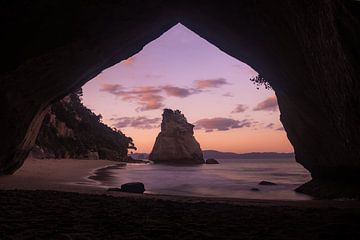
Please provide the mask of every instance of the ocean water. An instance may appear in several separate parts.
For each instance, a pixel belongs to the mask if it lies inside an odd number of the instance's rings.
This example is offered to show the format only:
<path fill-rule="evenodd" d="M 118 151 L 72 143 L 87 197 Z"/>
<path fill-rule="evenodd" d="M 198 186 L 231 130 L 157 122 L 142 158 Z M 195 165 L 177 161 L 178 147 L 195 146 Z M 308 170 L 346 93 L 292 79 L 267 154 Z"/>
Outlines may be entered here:
<path fill-rule="evenodd" d="M 173 195 L 198 196 L 229 198 L 270 199 L 299 200 L 304 200 L 311 199 L 310 197 L 302 194 L 296 193 L 293 189 L 310 180 L 310 174 L 300 165 L 292 159 L 219 159 L 220 164 L 213 165 L 209 164 L 205 164 L 196 166 L 177 166 L 153 164 L 129 164 L 123 168 L 106 170 L 107 177 L 102 179 L 99 183 L 104 187 L 117 187 L 124 183 L 137 181 L 145 183 L 146 193 Z M 259 185 L 259 181 L 269 181 L 277 184 L 271 186 Z M 251 190 L 256 187 L 258 191 Z"/>

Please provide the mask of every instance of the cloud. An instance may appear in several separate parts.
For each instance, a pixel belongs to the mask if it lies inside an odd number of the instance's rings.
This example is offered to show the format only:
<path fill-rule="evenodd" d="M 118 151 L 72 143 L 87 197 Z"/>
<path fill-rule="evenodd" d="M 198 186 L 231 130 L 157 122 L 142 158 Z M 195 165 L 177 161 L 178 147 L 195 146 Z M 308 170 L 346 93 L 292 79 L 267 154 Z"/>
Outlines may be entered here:
<path fill-rule="evenodd" d="M 123 128 L 130 127 L 144 129 L 156 128 L 160 126 L 159 125 L 161 118 L 149 118 L 145 116 L 140 116 L 138 117 L 125 117 L 113 118 L 109 120 L 116 121 L 116 123 L 112 125 L 117 128 Z"/>
<path fill-rule="evenodd" d="M 245 111 L 248 107 L 242 104 L 238 104 L 236 107 L 231 113 L 240 113 Z"/>
<path fill-rule="evenodd" d="M 257 105 L 253 110 L 256 111 L 276 111 L 278 108 L 277 100 L 275 96 L 272 96 L 259 103 Z"/>
<path fill-rule="evenodd" d="M 142 106 L 136 109 L 139 111 L 144 111 L 158 109 L 159 109 L 165 106 L 164 105 L 162 102 L 164 98 L 162 96 L 148 92 L 149 93 L 144 93 L 140 95 L 137 96 L 137 101 L 139 105 L 141 105 Z"/>
<path fill-rule="evenodd" d="M 230 92 L 228 92 L 224 94 L 221 96 L 228 97 L 234 97 L 232 93 Z"/>
<path fill-rule="evenodd" d="M 267 123 L 255 121 L 252 121 L 251 123 L 254 128 L 253 130 L 266 129 L 271 129 L 275 131 L 282 131 L 285 129 L 281 126 L 278 125 L 280 124 L 271 123 Z"/>
<path fill-rule="evenodd" d="M 211 132 L 215 130 L 222 131 L 226 131 L 232 129 L 238 128 L 249 127 L 251 126 L 251 122 L 247 119 L 241 120 L 242 121 L 229 118 L 224 118 L 218 117 L 216 118 L 211 118 L 201 119 L 196 122 L 195 123 L 195 128 L 198 129 L 203 129 L 207 132 Z"/>
<path fill-rule="evenodd" d="M 142 87 L 136 87 L 129 91 L 125 91 L 119 95 L 121 98 L 126 101 L 130 101 L 134 100 L 141 106 L 136 110 L 140 111 L 144 111 L 158 109 L 162 108 L 164 106 L 162 102 L 164 98 L 160 95 L 159 94 L 161 93 L 161 89 L 156 88 L 156 87 L 149 86 L 146 86 Z"/>
<path fill-rule="evenodd" d="M 136 87 L 129 89 L 124 88 L 121 84 L 103 84 L 99 91 L 107 92 L 120 98 L 124 101 L 135 102 L 140 105 L 136 110 L 140 111 L 144 111 L 158 109 L 165 107 L 163 103 L 164 99 L 163 94 L 166 94 L 167 96 L 183 98 L 196 94 L 203 92 L 203 88 L 210 88 L 220 86 L 227 83 L 225 79 L 215 79 L 211 80 L 200 80 L 196 82 L 196 88 L 186 88 L 169 85 L 161 86 L 148 86 Z"/>
<path fill-rule="evenodd" d="M 136 87 L 130 90 L 126 90 L 122 85 L 116 84 L 104 84 L 100 90 L 101 91 L 107 92 L 121 98 L 122 100 L 127 101 L 135 101 L 141 106 L 136 110 L 140 111 L 144 111 L 162 108 L 164 106 L 162 102 L 164 98 L 160 94 L 162 90 L 158 88 L 150 86 Z"/>
<path fill-rule="evenodd" d="M 171 96 L 183 98 L 187 97 L 193 94 L 195 94 L 201 92 L 200 90 L 189 88 L 185 88 L 177 87 L 169 85 L 165 85 L 167 86 L 163 86 L 162 88 L 166 93 L 169 96 Z"/>
<path fill-rule="evenodd" d="M 114 95 L 116 95 L 121 94 L 124 90 L 123 86 L 119 84 L 103 84 L 101 88 L 100 87 L 100 91 L 102 91 L 110 93 Z"/>
<path fill-rule="evenodd" d="M 122 63 L 128 66 L 129 66 L 133 65 L 135 61 L 135 57 L 133 56 L 131 57 L 130 57 L 120 62 Z"/>
<path fill-rule="evenodd" d="M 215 88 L 219 87 L 223 85 L 229 84 L 226 79 L 222 78 L 218 78 L 218 79 L 199 80 L 196 80 L 195 83 L 197 89 Z"/>

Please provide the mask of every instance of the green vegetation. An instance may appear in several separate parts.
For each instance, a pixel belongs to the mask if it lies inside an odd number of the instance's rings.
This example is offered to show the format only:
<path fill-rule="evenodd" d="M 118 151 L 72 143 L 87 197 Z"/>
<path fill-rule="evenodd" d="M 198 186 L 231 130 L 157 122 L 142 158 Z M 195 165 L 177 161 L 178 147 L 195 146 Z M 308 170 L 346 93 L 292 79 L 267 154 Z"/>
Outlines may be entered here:
<path fill-rule="evenodd" d="M 94 114 L 91 110 L 84 106 L 81 102 L 82 91 L 80 90 L 69 95 L 58 102 L 53 104 L 45 118 L 36 143 L 43 153 L 45 158 L 97 158 L 97 154 L 99 159 L 120 160 L 124 159 L 127 155 L 129 149 L 136 149 L 132 139 L 126 136 L 119 130 L 113 129 L 101 122 L 103 116 Z"/>

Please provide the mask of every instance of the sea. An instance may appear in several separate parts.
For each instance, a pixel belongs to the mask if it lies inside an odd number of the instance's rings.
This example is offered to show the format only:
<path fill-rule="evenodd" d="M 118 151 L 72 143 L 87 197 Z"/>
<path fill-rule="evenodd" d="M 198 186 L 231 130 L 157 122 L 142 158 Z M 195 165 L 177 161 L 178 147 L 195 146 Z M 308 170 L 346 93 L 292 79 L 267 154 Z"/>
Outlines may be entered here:
<path fill-rule="evenodd" d="M 103 173 L 108 177 L 98 178 L 97 183 L 103 187 L 118 187 L 122 184 L 130 182 L 140 182 L 144 183 L 146 189 L 145 193 L 171 195 L 210 197 L 227 198 L 286 200 L 308 200 L 312 197 L 295 192 L 294 189 L 311 179 L 309 172 L 305 169 L 293 159 L 218 159 L 220 164 L 206 164 L 191 166 L 181 166 L 154 164 L 134 164 L 130 163 L 123 167 L 111 168 L 106 168 Z M 276 185 L 260 185 L 260 181 L 269 181 Z M 102 173 L 100 168 L 97 172 Z"/>

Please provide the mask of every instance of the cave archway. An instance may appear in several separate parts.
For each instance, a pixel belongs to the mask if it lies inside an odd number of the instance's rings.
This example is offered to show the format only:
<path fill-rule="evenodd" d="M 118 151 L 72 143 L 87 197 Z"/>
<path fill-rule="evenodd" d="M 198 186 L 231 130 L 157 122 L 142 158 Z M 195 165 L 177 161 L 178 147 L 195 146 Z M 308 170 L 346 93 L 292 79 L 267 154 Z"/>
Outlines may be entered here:
<path fill-rule="evenodd" d="M 79 1 L 58 4 L 41 1 L 37 4 L 28 5 L 24 2 L 10 3 L 1 7 L 3 28 L 7 33 L 2 56 L 9 61 L 1 66 L 1 79 L 0 100 L 3 113 L 0 121 L 1 131 L 4 138 L 0 159 L 0 173 L 11 174 L 21 166 L 34 142 L 46 108 L 51 103 L 79 87 L 106 68 L 136 53 L 146 44 L 160 35 L 178 22 L 183 24 L 228 54 L 248 64 L 265 77 L 271 84 L 276 93 L 281 113 L 281 120 L 295 151 L 297 161 L 310 171 L 315 179 L 356 179 L 360 168 L 360 129 L 358 125 L 360 118 L 358 112 L 360 101 L 357 96 L 360 91 L 359 71 L 360 52 L 356 46 L 360 42 L 359 23 L 354 14 L 360 8 L 351 9 L 352 5 L 341 1 L 303 1 L 299 2 L 281 1 L 274 5 L 270 2 L 250 0 L 237 3 L 194 1 L 124 1 L 120 3 L 97 1 L 86 3 Z"/>

